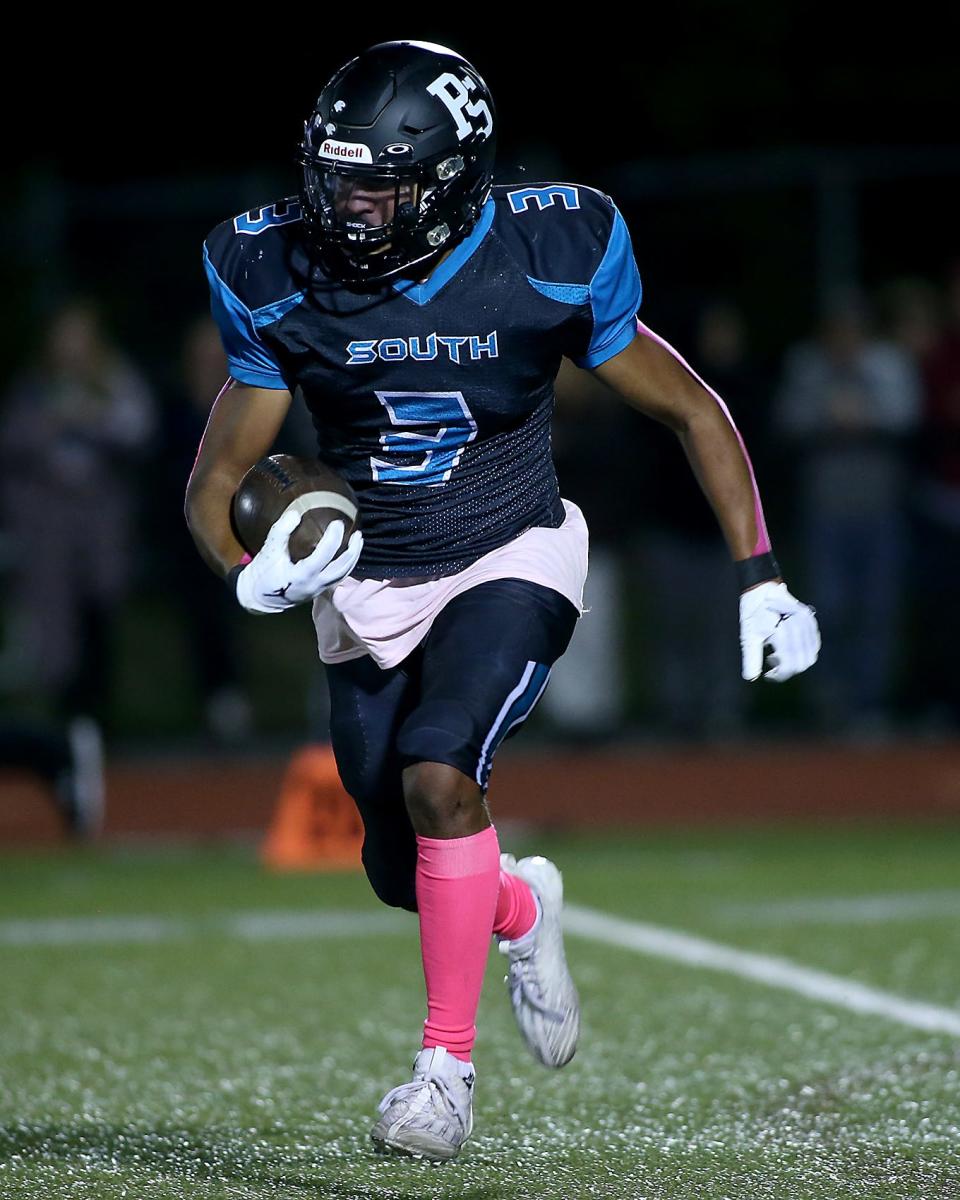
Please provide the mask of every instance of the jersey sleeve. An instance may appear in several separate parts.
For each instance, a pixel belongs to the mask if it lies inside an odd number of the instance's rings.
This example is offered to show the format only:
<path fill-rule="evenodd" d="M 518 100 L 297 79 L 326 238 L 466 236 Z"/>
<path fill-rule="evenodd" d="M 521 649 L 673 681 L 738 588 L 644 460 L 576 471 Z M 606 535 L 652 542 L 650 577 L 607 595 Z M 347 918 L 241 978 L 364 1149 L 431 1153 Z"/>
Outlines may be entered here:
<path fill-rule="evenodd" d="M 204 265 L 210 288 L 212 314 L 218 326 L 232 377 L 242 383 L 269 389 L 282 390 L 288 388 L 276 360 L 259 336 L 253 313 L 226 283 L 216 266 L 208 244 L 204 245 Z"/>
<path fill-rule="evenodd" d="M 629 234 L 620 211 L 613 206 L 614 215 L 603 256 L 589 284 L 588 291 L 593 323 L 589 344 L 585 353 L 573 357 L 577 365 L 584 368 L 594 368 L 616 355 L 632 341 L 637 332 L 636 315 L 642 301 L 642 285 Z"/>

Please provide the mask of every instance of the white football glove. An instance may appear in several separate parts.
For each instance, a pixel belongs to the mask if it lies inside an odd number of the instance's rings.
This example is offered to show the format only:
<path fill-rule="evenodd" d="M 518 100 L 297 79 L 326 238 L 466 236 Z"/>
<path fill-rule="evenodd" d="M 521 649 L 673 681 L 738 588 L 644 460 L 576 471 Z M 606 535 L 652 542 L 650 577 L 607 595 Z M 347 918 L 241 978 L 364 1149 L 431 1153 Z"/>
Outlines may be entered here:
<path fill-rule="evenodd" d="M 295 563 L 290 559 L 289 538 L 302 519 L 302 514 L 291 508 L 280 516 L 271 528 L 261 549 L 236 577 L 236 595 L 239 602 L 247 611 L 260 614 L 276 613 L 312 599 L 326 588 L 338 583 L 352 572 L 361 553 L 363 540 L 359 529 L 352 534 L 345 549 L 338 553 L 344 532 L 344 522 L 333 520 L 310 555 Z"/>
<path fill-rule="evenodd" d="M 806 670 L 816 662 L 821 644 L 820 634 L 813 608 L 799 601 L 789 593 L 785 583 L 769 581 L 758 585 L 740 595 L 740 639 L 742 655 L 742 677 L 753 682 L 761 676 L 768 681 L 782 682 Z M 764 663 L 764 654 L 767 647 L 771 650 Z"/>

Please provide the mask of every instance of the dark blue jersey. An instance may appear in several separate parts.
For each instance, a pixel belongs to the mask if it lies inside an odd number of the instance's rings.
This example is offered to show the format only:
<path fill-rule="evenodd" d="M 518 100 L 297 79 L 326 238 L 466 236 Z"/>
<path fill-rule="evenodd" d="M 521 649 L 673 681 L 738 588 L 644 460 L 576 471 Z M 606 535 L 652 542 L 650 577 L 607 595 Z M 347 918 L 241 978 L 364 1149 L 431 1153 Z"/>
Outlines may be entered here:
<path fill-rule="evenodd" d="M 300 392 L 314 419 L 321 458 L 351 483 L 360 500 L 365 547 L 355 576 L 385 578 L 452 574 L 533 526 L 557 527 L 564 518 L 549 444 L 553 386 L 562 355 L 591 368 L 621 351 L 634 338 L 642 288 L 625 224 L 610 199 L 591 188 L 553 184 L 494 188 L 475 229 L 422 284 L 401 279 L 375 293 L 353 291 L 332 280 L 310 256 L 296 199 L 288 199 L 224 222 L 211 233 L 204 251 L 213 304 L 234 379 L 252 385 Z"/>

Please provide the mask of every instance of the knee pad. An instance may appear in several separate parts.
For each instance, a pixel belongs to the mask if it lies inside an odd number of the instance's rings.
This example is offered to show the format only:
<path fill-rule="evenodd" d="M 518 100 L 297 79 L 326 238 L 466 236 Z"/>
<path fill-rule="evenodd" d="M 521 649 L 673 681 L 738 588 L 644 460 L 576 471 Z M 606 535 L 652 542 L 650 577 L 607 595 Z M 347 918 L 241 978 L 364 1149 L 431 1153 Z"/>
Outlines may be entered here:
<path fill-rule="evenodd" d="M 476 717 L 465 704 L 451 700 L 430 700 L 422 704 L 406 719 L 398 734 L 397 747 L 401 760 L 405 767 L 417 762 L 438 762 L 453 766 L 472 779 L 476 775 L 481 748 L 478 741 L 480 734 Z"/>

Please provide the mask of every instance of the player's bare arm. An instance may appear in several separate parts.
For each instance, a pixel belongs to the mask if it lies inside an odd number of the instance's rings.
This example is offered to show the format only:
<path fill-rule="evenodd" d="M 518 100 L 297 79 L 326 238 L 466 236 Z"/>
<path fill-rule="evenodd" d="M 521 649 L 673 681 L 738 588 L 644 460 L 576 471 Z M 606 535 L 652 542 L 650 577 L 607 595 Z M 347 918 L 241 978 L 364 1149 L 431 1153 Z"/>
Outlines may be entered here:
<path fill-rule="evenodd" d="M 714 398 L 667 350 L 651 338 L 640 334 L 622 351 L 596 368 L 594 373 L 634 407 L 673 429 L 679 438 L 693 470 L 716 515 L 734 560 L 744 560 L 754 555 L 760 538 L 750 472 L 734 428 Z"/>
<path fill-rule="evenodd" d="M 233 533 L 230 517 L 231 500 L 238 484 L 249 467 L 269 452 L 291 403 L 291 393 L 286 390 L 261 388 L 230 380 L 214 403 L 187 489 L 184 515 L 200 554 L 210 567 L 224 578 L 244 556 L 244 549 Z"/>
<path fill-rule="evenodd" d="M 251 559 L 235 536 L 230 519 L 232 497 L 247 470 L 270 450 L 291 402 L 289 390 L 263 388 L 234 381 L 222 391 L 213 408 L 188 487 L 185 510 L 187 521 L 199 550 L 212 569 L 225 576 L 242 607 L 256 614 L 274 614 L 309 600 L 347 576 L 355 566 L 363 545 L 361 532 L 354 530 L 345 549 L 340 548 L 345 529 L 343 521 L 332 521 L 310 555 L 293 562 L 288 541 L 301 520 L 301 514 L 293 505 L 275 521 L 258 553 Z"/>
<path fill-rule="evenodd" d="M 772 553 L 749 460 L 729 415 L 720 402 L 665 344 L 641 325 L 641 332 L 618 354 L 594 368 L 594 373 L 636 408 L 675 430 L 698 480 L 715 513 L 737 567 L 741 586 L 740 629 L 743 678 L 753 681 L 761 677 L 779 683 L 811 667 L 818 657 L 821 640 L 812 608 L 796 600 L 786 588 Z"/>

